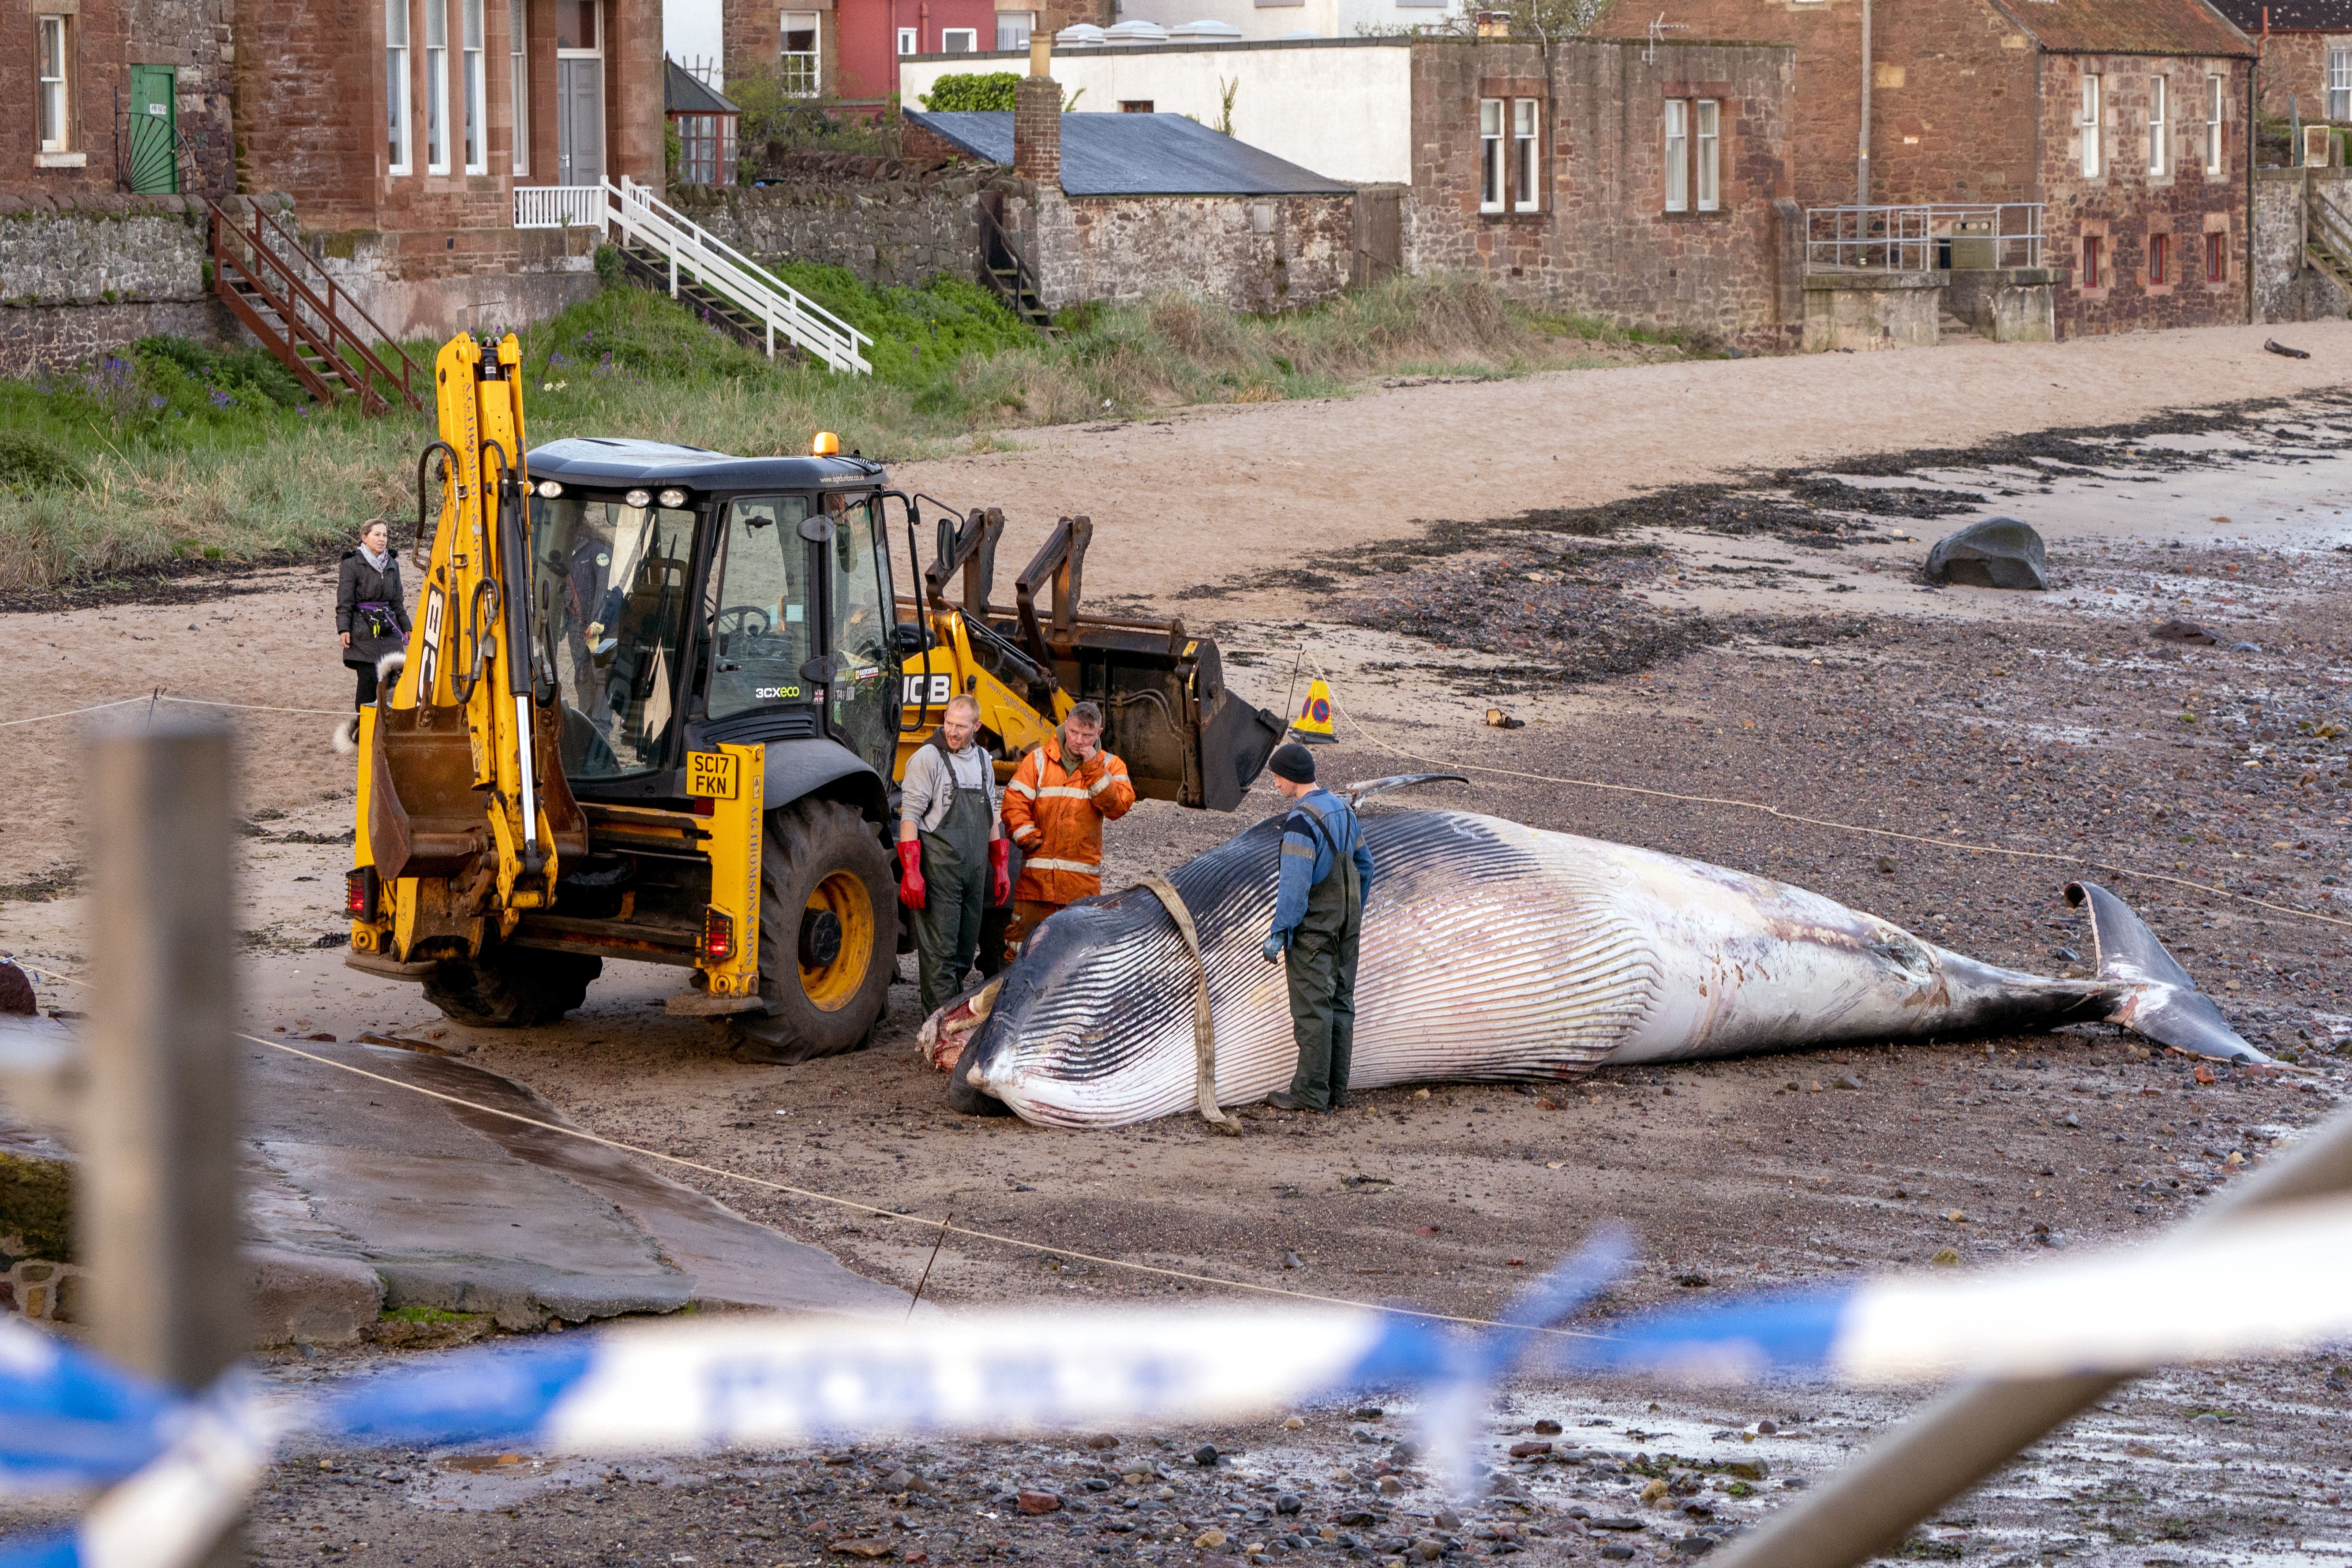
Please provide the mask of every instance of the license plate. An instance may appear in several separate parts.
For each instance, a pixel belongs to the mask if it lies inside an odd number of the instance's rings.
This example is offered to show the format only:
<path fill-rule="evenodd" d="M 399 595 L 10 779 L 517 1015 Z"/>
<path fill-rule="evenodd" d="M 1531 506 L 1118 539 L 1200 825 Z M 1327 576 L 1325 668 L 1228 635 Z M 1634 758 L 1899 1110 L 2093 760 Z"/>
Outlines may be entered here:
<path fill-rule="evenodd" d="M 740 782 L 738 758 L 722 752 L 688 752 L 688 796 L 731 800 L 737 797 Z"/>

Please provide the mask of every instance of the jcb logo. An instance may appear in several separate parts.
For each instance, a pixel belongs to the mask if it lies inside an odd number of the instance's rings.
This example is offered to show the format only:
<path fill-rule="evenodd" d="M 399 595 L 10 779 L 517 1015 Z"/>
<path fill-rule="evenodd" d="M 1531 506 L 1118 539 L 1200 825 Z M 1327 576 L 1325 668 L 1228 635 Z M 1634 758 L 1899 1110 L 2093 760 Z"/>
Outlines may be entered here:
<path fill-rule="evenodd" d="M 943 706 L 952 696 L 952 679 L 949 674 L 936 673 L 927 678 L 919 674 L 904 677 L 904 705 L 916 706 L 926 703 L 935 707 Z M 927 699 L 924 689 L 928 678 L 929 692 Z"/>

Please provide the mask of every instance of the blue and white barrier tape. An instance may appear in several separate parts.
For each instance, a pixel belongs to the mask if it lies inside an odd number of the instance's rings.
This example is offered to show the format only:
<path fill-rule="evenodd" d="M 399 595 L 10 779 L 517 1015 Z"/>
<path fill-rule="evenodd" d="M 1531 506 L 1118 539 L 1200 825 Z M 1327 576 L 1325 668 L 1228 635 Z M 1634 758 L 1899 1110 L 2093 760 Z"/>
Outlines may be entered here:
<path fill-rule="evenodd" d="M 2352 1202 L 2330 1200 L 2244 1216 L 2225 1232 L 2202 1233 L 2101 1256 L 1965 1279 L 1888 1279 L 1832 1291 L 1795 1291 L 1662 1313 L 1617 1326 L 1609 1338 L 1555 1347 L 1549 1361 L 1559 1370 L 1664 1373 L 1697 1382 L 1738 1382 L 1773 1373 L 1815 1374 L 1852 1384 L 2133 1373 L 2167 1363 L 2291 1354 L 2352 1336 Z"/>
<path fill-rule="evenodd" d="M 183 1405 L 181 1395 L 117 1369 L 104 1361 L 16 1320 L 0 1317 L 0 1495 L 66 1489 L 111 1480 L 141 1468 L 163 1449 L 171 1436 L 170 1423 Z"/>

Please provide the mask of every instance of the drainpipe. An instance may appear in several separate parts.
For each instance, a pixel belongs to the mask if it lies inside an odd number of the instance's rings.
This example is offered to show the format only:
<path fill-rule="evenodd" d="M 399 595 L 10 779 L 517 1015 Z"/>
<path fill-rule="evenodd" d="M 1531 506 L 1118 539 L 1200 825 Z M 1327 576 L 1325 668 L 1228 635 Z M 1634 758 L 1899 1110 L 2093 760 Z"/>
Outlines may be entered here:
<path fill-rule="evenodd" d="M 1873 78 L 1872 0 L 1862 0 L 1860 125 L 1856 173 L 1856 206 L 1865 208 L 1871 204 L 1871 180 L 1870 158 Z"/>
<path fill-rule="evenodd" d="M 2246 146 L 2245 162 L 2246 209 L 2244 277 L 2248 324 L 2261 323 L 2255 273 L 2256 247 L 2255 227 L 2256 209 L 2256 185 L 2257 100 L 2256 66 L 2249 64 L 2246 95 Z M 2298 203 L 2297 220 L 2299 226 L 2307 220 Z M 2264 9 L 2266 37 L 2268 11 Z"/>

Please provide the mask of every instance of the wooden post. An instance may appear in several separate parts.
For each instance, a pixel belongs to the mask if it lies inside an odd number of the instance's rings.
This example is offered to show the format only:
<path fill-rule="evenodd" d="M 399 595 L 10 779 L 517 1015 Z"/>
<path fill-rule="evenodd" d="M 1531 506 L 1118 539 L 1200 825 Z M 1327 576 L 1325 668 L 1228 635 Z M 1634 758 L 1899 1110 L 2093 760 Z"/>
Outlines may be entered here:
<path fill-rule="evenodd" d="M 92 982 L 76 1218 L 89 1273 L 87 1300 L 95 1348 L 120 1365 L 192 1392 L 205 1387 L 245 1350 L 245 1281 L 239 1264 L 240 1054 L 233 1041 L 231 758 L 228 732 L 216 721 L 166 718 L 103 733 L 84 751 L 84 787 L 90 798 L 93 901 L 87 940 Z M 210 1562 L 236 1561 L 233 1539 Z"/>
<path fill-rule="evenodd" d="M 1937 1398 L 1818 1489 L 1765 1520 L 1722 1555 L 1723 1568 L 1850 1568 L 1895 1547 L 1913 1527 L 2009 1463 L 2029 1447 L 2132 1378 L 2102 1373 L 1965 1383 Z M 2248 1212 L 2352 1191 L 2352 1112 L 2340 1112 L 2263 1171 L 2247 1175 L 2172 1234 L 2184 1235 L 2221 1228 Z"/>

